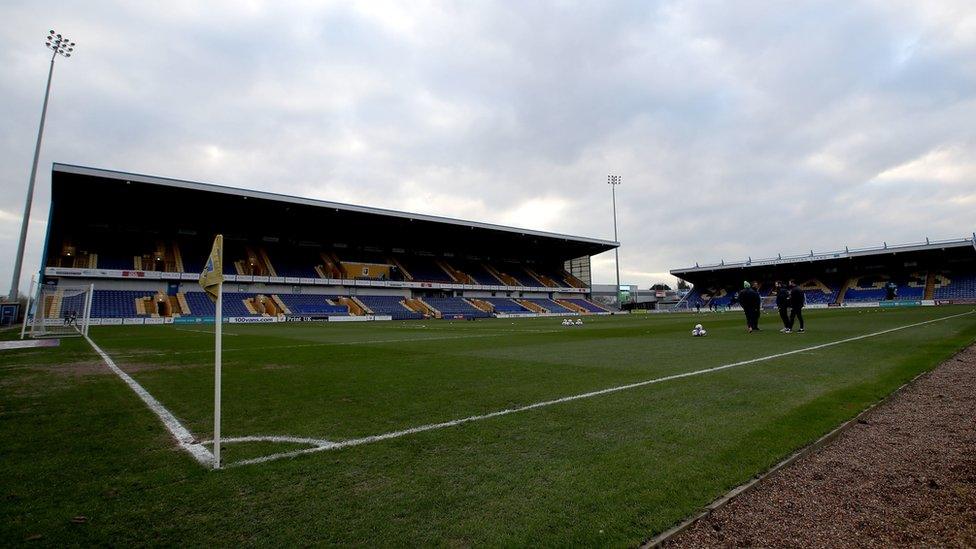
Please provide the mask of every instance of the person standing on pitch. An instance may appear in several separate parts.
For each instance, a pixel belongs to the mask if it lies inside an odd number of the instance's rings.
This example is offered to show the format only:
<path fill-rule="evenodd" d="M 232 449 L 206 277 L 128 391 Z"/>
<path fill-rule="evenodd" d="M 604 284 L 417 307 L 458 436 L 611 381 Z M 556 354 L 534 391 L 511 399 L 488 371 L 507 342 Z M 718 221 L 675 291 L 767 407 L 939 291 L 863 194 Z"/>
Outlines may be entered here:
<path fill-rule="evenodd" d="M 754 330 L 758 331 L 760 330 L 758 324 L 761 316 L 762 304 L 761 286 L 758 281 L 752 281 L 751 288 L 755 293 L 755 301 L 753 313 L 753 326 Z"/>
<path fill-rule="evenodd" d="M 776 305 L 778 309 L 780 317 L 783 323 L 783 327 L 779 332 L 786 333 L 791 333 L 791 327 L 788 311 L 790 300 L 790 292 L 781 281 L 776 281 L 775 285 L 776 291 Z"/>
<path fill-rule="evenodd" d="M 797 332 L 802 333 L 805 331 L 804 322 L 802 315 L 802 309 L 805 304 L 805 294 L 796 284 L 792 279 L 790 282 L 790 304 L 791 310 L 789 327 L 792 332 L 795 320 L 799 320 L 799 327 Z"/>
<path fill-rule="evenodd" d="M 758 330 L 758 320 L 757 316 L 760 299 L 758 293 L 753 290 L 749 282 L 743 282 L 743 289 L 738 294 L 738 300 L 742 308 L 746 318 L 747 324 L 747 331 L 751 333 L 755 330 Z"/>

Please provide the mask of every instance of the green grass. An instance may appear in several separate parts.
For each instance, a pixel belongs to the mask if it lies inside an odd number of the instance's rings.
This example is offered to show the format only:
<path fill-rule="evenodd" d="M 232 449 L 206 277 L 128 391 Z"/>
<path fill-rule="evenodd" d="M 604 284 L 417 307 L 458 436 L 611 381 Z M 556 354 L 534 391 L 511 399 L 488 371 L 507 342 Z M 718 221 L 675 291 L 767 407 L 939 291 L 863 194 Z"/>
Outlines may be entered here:
<path fill-rule="evenodd" d="M 813 440 L 976 339 L 976 315 L 968 315 L 871 338 L 715 372 L 364 445 L 211 472 L 177 448 L 161 424 L 128 387 L 106 369 L 84 341 L 66 338 L 57 349 L 5 351 L 0 356 L 0 461 L 0 541 L 9 546 L 36 537 L 39 544 L 187 545 L 380 544 L 405 545 L 633 545 L 663 530 Z M 972 308 L 807 311 L 809 333 L 777 334 L 774 315 L 763 316 L 764 332 L 748 335 L 739 314 L 702 315 L 709 337 L 695 340 L 688 334 L 697 317 L 686 315 L 588 318 L 584 327 L 562 328 L 557 319 L 341 324 L 225 325 L 223 435 L 284 435 L 343 440 L 398 430 L 792 350 L 967 311 Z M 92 328 L 92 338 L 202 440 L 212 436 L 212 335 L 165 326 Z M 226 446 L 226 463 L 302 447 L 262 442 Z"/>

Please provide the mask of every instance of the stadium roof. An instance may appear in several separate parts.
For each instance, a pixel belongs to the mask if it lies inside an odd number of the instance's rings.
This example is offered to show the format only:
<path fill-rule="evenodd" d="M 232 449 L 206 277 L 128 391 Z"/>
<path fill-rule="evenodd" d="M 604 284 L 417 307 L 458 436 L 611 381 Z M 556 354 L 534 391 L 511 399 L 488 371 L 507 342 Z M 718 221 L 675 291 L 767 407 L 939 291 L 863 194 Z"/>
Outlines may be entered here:
<path fill-rule="evenodd" d="M 976 250 L 976 235 L 956 239 L 942 240 L 927 240 L 920 242 L 890 245 L 884 242 L 881 246 L 852 249 L 847 247 L 842 250 L 823 252 L 816 252 L 812 250 L 807 254 L 786 256 L 780 254 L 776 257 L 757 259 L 748 258 L 744 260 L 729 262 L 722 261 L 716 264 L 698 265 L 691 267 L 674 269 L 669 272 L 676 277 L 683 278 L 687 275 L 692 274 L 714 272 L 733 269 L 737 269 L 829 261 L 843 259 L 891 254 L 940 250 L 951 248 L 970 248 Z"/>
<path fill-rule="evenodd" d="M 367 222 L 402 233 L 406 227 L 419 234 L 435 235 L 448 241 L 452 237 L 460 237 L 475 244 L 493 242 L 502 244 L 531 243 L 536 252 L 543 250 L 568 258 L 594 255 L 620 246 L 618 242 L 451 218 L 355 205 L 162 177 L 74 165 L 55 163 L 52 170 L 52 222 L 58 215 L 65 215 L 67 207 L 55 211 L 58 202 L 71 204 L 72 209 L 95 210 L 107 208 L 106 202 L 132 201 L 134 196 L 131 191 L 136 183 L 148 193 L 150 189 L 169 189 L 169 195 L 183 194 L 181 203 L 191 208 L 195 202 L 216 198 L 221 207 L 216 215 L 229 217 L 237 206 L 220 202 L 220 196 L 254 199 L 280 205 L 297 205 L 303 207 L 298 209 L 319 221 L 340 214 L 346 226 L 362 228 Z M 125 214 L 122 204 L 111 204 L 111 210 L 121 216 Z M 293 216 L 301 216 L 296 210 L 291 210 Z"/>

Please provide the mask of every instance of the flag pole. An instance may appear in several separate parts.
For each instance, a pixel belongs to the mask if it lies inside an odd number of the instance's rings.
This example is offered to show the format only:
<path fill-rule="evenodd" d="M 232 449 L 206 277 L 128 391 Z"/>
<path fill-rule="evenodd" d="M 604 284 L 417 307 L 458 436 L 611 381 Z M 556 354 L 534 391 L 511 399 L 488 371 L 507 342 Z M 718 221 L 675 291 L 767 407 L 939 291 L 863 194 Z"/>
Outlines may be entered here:
<path fill-rule="evenodd" d="M 214 469 L 219 469 L 221 464 L 220 455 L 221 441 L 220 443 L 221 435 L 220 429 L 221 423 L 221 359 L 222 337 L 222 281 L 217 288 L 217 298 L 215 308 L 215 384 L 214 407 Z"/>

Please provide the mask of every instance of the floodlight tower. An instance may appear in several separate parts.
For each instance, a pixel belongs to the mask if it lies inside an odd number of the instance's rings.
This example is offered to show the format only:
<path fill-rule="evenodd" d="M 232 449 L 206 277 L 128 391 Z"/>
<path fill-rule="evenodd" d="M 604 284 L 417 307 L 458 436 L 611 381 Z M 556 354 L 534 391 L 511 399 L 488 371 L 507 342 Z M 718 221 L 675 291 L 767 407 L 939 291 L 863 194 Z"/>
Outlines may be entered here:
<path fill-rule="evenodd" d="M 66 58 L 71 56 L 76 43 L 51 29 L 45 37 L 46 47 L 52 50 L 52 54 L 35 149 L 26 200 L 19 242 L 15 262 L 9 298 L 10 302 L 18 299 L 19 283 L 28 228 L 40 151 L 55 61 L 58 54 Z"/>
<path fill-rule="evenodd" d="M 615 187 L 621 184 L 621 176 L 615 175 L 608 175 L 608 184 L 611 186 L 612 196 L 614 234 L 614 241 L 618 243 L 617 228 L 616 210 L 615 201 Z M 616 278 L 616 291 L 618 302 L 618 306 L 622 306 L 620 295 L 620 281 L 619 258 L 619 246 L 614 248 L 615 254 Z"/>

